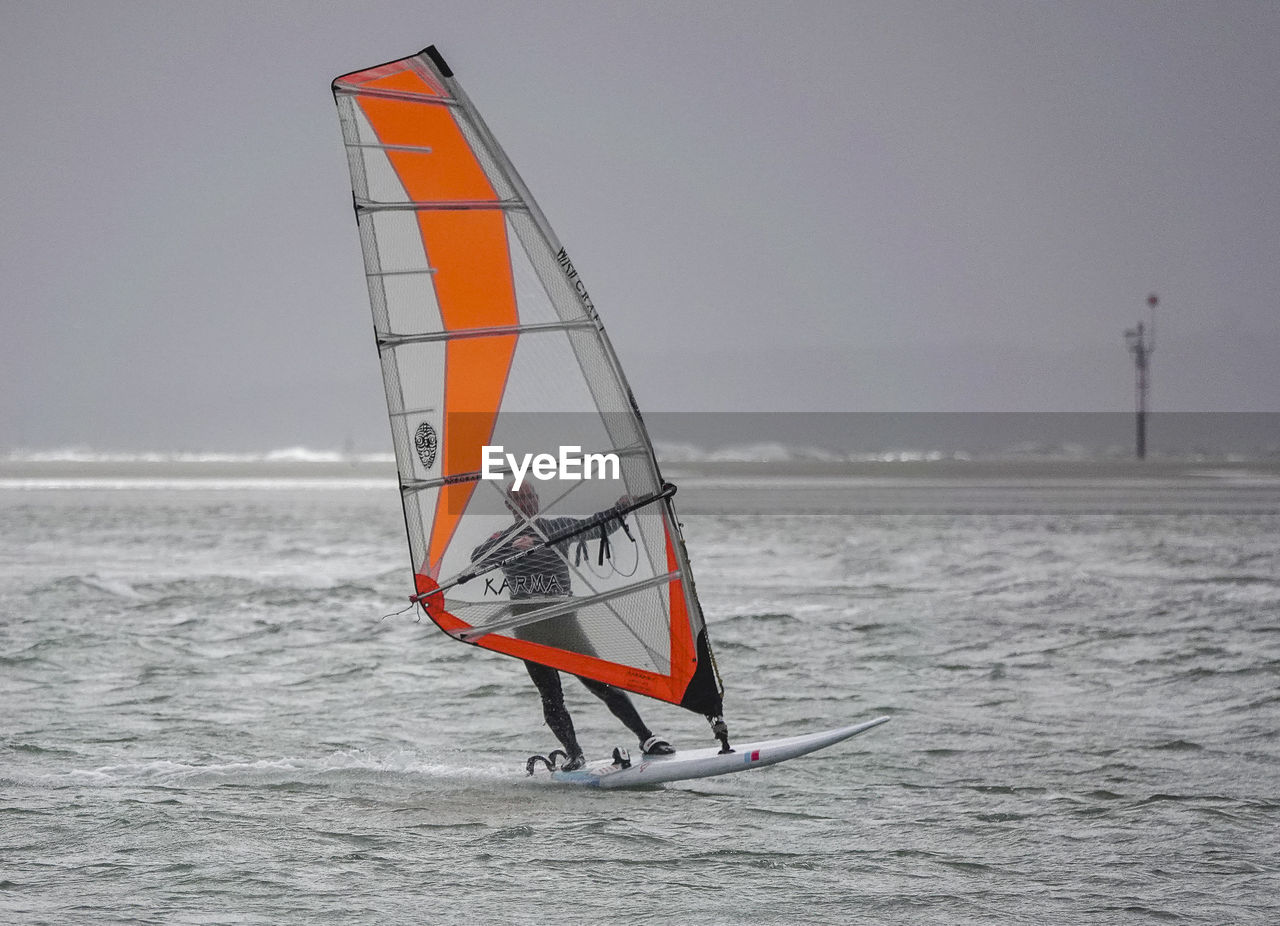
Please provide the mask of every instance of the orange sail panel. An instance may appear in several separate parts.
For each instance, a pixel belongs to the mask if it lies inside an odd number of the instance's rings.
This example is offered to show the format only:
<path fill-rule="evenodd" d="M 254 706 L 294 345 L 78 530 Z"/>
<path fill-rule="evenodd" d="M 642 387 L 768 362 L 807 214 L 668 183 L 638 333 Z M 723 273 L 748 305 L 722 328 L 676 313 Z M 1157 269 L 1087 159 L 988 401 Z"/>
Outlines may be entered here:
<path fill-rule="evenodd" d="M 340 77 L 332 84 L 346 145 L 418 599 L 438 627 L 459 640 L 711 714 L 720 714 L 721 694 L 674 507 L 623 374 L 580 277 L 504 152 L 438 55 L 429 51 Z M 572 451 L 587 465 L 571 473 Z M 548 477 L 547 460 L 560 467 Z"/>

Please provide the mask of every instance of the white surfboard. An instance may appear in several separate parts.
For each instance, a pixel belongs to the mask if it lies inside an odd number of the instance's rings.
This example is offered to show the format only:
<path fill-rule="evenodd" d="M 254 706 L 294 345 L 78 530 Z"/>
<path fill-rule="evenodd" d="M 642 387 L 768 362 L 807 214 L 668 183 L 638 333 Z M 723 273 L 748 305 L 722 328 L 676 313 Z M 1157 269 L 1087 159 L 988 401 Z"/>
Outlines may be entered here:
<path fill-rule="evenodd" d="M 768 766 L 819 750 L 864 732 L 888 721 L 887 715 L 863 723 L 810 734 L 751 743 L 735 744 L 733 752 L 724 754 L 716 747 L 680 751 L 670 756 L 634 756 L 626 768 L 609 759 L 596 760 L 576 771 L 554 771 L 551 776 L 557 782 L 603 788 L 638 787 L 665 782 L 710 777 Z"/>

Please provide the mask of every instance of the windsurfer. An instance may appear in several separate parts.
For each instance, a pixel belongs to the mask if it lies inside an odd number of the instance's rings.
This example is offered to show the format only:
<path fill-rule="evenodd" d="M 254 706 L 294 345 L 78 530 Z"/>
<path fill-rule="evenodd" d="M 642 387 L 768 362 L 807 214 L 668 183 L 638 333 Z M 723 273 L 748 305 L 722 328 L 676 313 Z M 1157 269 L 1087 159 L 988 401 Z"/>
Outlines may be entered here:
<path fill-rule="evenodd" d="M 521 529 L 500 531 L 476 547 L 471 555 L 472 563 L 503 560 L 520 551 L 532 551 L 501 565 L 506 589 L 513 602 L 534 598 L 542 599 L 542 603 L 512 604 L 513 615 L 544 608 L 546 597 L 570 597 L 572 590 L 567 554 L 572 537 L 553 547 L 536 548 L 544 539 L 609 514 L 610 508 L 588 519 L 539 517 L 540 500 L 534 487 L 526 481 L 519 489 L 508 488 L 506 502 Z M 568 754 L 567 769 L 581 768 L 585 761 L 570 715 L 566 707 L 559 671 L 550 667 L 526 660 L 525 665 L 540 694 L 546 722 Z M 645 755 L 665 755 L 675 753 L 674 747 L 648 729 L 626 692 L 590 678 L 577 676 L 584 686 L 599 698 L 638 739 Z M 579 626 L 575 611 L 514 629 L 515 637 L 586 655 L 595 655 Z M 621 518 L 602 521 L 598 531 L 602 542 L 623 524 Z M 621 509 L 632 503 L 630 496 L 622 496 L 614 507 Z"/>

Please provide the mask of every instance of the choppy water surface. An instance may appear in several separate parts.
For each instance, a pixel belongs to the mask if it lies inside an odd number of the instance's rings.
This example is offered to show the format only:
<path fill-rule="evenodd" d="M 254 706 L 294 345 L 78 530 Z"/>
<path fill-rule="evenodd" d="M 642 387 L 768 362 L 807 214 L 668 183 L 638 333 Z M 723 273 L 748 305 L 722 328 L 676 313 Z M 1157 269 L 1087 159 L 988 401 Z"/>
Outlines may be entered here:
<path fill-rule="evenodd" d="M 1107 485 L 1061 505 L 1061 486 L 1023 485 L 994 507 L 966 503 L 965 487 L 934 485 L 932 505 L 859 505 L 875 485 L 774 487 L 829 515 L 734 514 L 732 483 L 684 494 L 687 533 L 737 738 L 815 730 L 890 713 L 892 724 L 788 766 L 646 791 L 594 793 L 523 780 L 523 757 L 551 746 L 533 689 L 519 663 L 454 643 L 406 616 L 379 621 L 409 594 L 407 560 L 394 487 L 234 485 L 213 487 L 6 488 L 0 503 L 0 921 L 29 923 L 678 922 L 721 923 L 1276 922 L 1280 889 L 1280 488 L 1252 485 L 1246 504 L 1188 505 L 1178 486 L 1143 486 L 1145 503 L 1127 512 Z M 596 700 L 574 684 L 566 689 L 584 741 L 599 751 L 628 740 Z M 645 718 L 681 745 L 709 744 L 702 718 L 642 700 Z"/>

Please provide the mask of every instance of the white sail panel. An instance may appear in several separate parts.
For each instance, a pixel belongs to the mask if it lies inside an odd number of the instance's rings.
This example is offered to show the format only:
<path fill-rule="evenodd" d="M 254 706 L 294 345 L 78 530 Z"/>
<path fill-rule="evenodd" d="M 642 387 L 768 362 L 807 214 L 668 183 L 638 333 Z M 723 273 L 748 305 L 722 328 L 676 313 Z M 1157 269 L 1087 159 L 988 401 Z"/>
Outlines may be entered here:
<path fill-rule="evenodd" d="M 385 322 L 376 328 L 379 335 L 410 336 L 444 331 L 444 325 L 430 272 L 414 273 L 388 274 L 376 281 L 371 281 L 371 290 L 376 287 L 381 290 L 381 297 L 385 304 Z"/>

